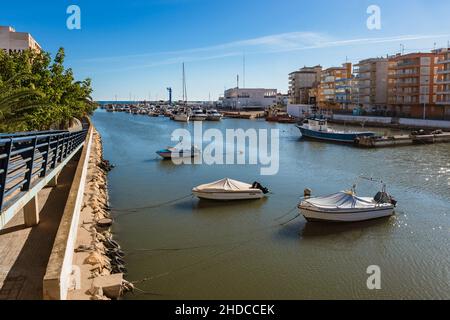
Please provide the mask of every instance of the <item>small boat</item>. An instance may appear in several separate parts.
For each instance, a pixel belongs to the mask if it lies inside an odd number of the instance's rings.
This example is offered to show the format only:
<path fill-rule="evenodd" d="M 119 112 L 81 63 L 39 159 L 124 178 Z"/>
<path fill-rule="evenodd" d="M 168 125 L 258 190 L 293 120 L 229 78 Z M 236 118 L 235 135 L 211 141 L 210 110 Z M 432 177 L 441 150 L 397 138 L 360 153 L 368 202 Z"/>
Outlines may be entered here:
<path fill-rule="evenodd" d="M 263 198 L 265 194 L 269 193 L 268 189 L 263 187 L 257 182 L 250 184 L 226 178 L 221 180 L 207 184 L 201 185 L 197 187 L 193 188 L 192 193 L 196 196 L 201 199 L 218 200 L 224 201 L 235 200 L 240 200 L 259 199 Z"/>
<path fill-rule="evenodd" d="M 183 122 L 189 122 L 190 118 L 190 116 L 187 111 L 181 110 L 177 110 L 179 111 L 174 112 L 172 116 L 174 121 Z"/>
<path fill-rule="evenodd" d="M 206 111 L 206 120 L 209 121 L 221 121 L 222 117 L 222 113 L 221 115 L 217 110 L 213 109 Z"/>
<path fill-rule="evenodd" d="M 198 156 L 202 153 L 201 152 L 199 148 L 195 146 L 191 146 L 191 148 L 188 147 L 186 148 L 179 149 L 171 147 L 157 151 L 156 153 L 160 156 L 165 159 L 187 158 L 193 158 Z"/>
<path fill-rule="evenodd" d="M 305 122 L 301 125 L 297 125 L 297 128 L 301 131 L 302 137 L 339 142 L 354 143 L 357 138 L 362 137 L 368 137 L 375 136 L 374 132 L 366 131 L 368 132 L 344 131 L 340 131 L 334 130 L 328 127 L 326 118 L 321 117 L 312 117 L 305 120 Z"/>
<path fill-rule="evenodd" d="M 348 191 L 344 191 L 322 197 L 315 197 L 307 198 L 298 205 L 299 212 L 304 216 L 307 221 L 336 222 L 355 222 L 375 219 L 392 216 L 397 203 L 386 191 L 384 185 L 382 191 L 378 192 L 375 197 L 361 197 L 357 196 L 354 189 Z"/>
<path fill-rule="evenodd" d="M 207 115 L 200 109 L 193 109 L 192 112 L 191 117 L 190 115 L 190 120 L 195 121 L 205 121 L 207 119 Z"/>

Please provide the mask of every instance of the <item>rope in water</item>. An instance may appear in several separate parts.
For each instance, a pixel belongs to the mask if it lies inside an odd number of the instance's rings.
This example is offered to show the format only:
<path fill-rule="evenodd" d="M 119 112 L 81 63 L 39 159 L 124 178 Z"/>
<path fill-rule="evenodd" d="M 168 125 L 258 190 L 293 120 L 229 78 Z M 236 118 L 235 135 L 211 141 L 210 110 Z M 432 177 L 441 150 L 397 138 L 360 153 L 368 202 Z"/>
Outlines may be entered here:
<path fill-rule="evenodd" d="M 175 199 L 164 202 L 158 204 L 140 207 L 121 209 L 112 209 L 113 212 L 117 212 L 120 214 L 115 217 L 119 217 L 123 216 L 137 213 L 141 210 L 149 209 L 153 209 L 169 205 L 183 200 L 193 196 L 192 194 L 189 194 Z M 119 213 L 123 212 L 123 214 Z"/>

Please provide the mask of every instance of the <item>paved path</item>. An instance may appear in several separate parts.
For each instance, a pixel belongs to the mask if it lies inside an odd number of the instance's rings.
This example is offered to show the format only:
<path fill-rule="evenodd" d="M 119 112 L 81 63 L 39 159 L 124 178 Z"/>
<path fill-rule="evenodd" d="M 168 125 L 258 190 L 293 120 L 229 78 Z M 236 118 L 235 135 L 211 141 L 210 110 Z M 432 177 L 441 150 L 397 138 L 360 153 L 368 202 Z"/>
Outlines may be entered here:
<path fill-rule="evenodd" d="M 25 227 L 23 223 L 23 213 L 19 212 L 0 232 L 0 300 L 10 299 L 15 300 L 35 300 L 42 299 L 42 285 L 48 261 L 69 191 L 79 158 L 79 153 L 67 164 L 60 174 L 57 188 L 44 188 L 39 194 L 39 203 L 41 211 L 39 225 L 32 228 Z"/>

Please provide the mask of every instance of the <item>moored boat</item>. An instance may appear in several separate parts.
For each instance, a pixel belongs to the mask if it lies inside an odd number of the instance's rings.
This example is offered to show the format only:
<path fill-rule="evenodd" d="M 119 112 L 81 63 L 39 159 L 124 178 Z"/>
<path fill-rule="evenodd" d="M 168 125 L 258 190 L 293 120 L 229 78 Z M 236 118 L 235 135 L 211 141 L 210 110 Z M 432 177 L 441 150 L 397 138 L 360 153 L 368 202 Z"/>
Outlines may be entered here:
<path fill-rule="evenodd" d="M 201 199 L 216 200 L 225 201 L 236 200 L 240 200 L 261 199 L 268 193 L 268 189 L 263 187 L 257 182 L 250 184 L 227 178 L 221 180 L 207 184 L 201 185 L 197 187 L 193 188 L 192 193 L 196 196 Z"/>
<path fill-rule="evenodd" d="M 307 221 L 336 222 L 355 222 L 375 219 L 392 216 L 397 202 L 385 191 L 384 185 L 383 190 L 377 193 L 376 197 L 361 197 L 357 196 L 354 190 L 348 191 L 344 191 L 322 197 L 315 197 L 307 198 L 298 205 L 299 212 L 304 216 Z"/>
<path fill-rule="evenodd" d="M 362 137 L 368 137 L 375 136 L 375 132 L 365 131 L 367 132 L 345 131 L 340 131 L 334 130 L 328 127 L 327 121 L 325 118 L 317 117 L 313 117 L 305 120 L 305 122 L 301 125 L 297 125 L 297 128 L 301 131 L 302 137 L 304 137 L 321 140 L 325 140 L 339 142 L 350 143 L 354 143 L 357 138 Z"/>
<path fill-rule="evenodd" d="M 192 147 L 182 148 L 178 149 L 173 147 L 169 147 L 165 149 L 160 150 L 156 152 L 158 155 L 165 159 L 187 158 L 193 158 L 199 156 L 200 156 L 201 152 L 196 146 L 190 146 Z"/>
<path fill-rule="evenodd" d="M 209 121 L 221 121 L 222 117 L 222 114 L 217 111 L 218 110 L 212 109 L 206 111 L 206 120 Z"/>
<path fill-rule="evenodd" d="M 207 119 L 207 115 L 202 111 L 204 110 L 198 109 L 193 109 L 190 118 L 190 120 L 195 121 L 205 121 Z"/>

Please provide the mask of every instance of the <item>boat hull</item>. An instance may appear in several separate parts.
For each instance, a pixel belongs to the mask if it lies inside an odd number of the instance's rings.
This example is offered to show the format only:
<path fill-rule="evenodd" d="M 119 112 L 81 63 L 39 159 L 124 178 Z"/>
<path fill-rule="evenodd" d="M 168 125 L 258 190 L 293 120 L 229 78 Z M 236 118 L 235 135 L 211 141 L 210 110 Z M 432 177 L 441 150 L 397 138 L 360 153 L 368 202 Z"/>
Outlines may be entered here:
<path fill-rule="evenodd" d="M 192 121 L 204 121 L 208 118 L 205 116 L 191 116 L 190 119 Z"/>
<path fill-rule="evenodd" d="M 181 122 L 188 122 L 190 118 L 188 117 L 190 116 L 184 115 L 174 115 L 173 118 L 174 121 Z"/>
<path fill-rule="evenodd" d="M 379 208 L 359 210 L 343 211 L 338 212 L 322 211 L 316 209 L 299 206 L 300 215 L 301 213 L 307 221 L 324 222 L 356 222 L 365 221 L 387 217 L 393 216 L 395 207 L 391 206 L 383 208 Z"/>
<path fill-rule="evenodd" d="M 222 117 L 223 116 L 207 116 L 206 120 L 209 121 L 221 121 Z"/>
<path fill-rule="evenodd" d="M 338 142 L 349 143 L 354 143 L 358 137 L 370 137 L 376 135 L 372 132 L 344 133 L 335 132 L 317 131 L 308 129 L 302 126 L 297 126 L 299 129 L 303 137 L 311 138 L 312 139 L 332 141 Z"/>
<path fill-rule="evenodd" d="M 194 158 L 198 156 L 200 156 L 200 152 L 184 152 L 176 153 L 178 152 L 161 151 L 155 152 L 164 159 L 173 159 L 190 158 Z"/>
<path fill-rule="evenodd" d="M 197 197 L 201 199 L 213 200 L 222 201 L 245 200 L 254 200 L 264 198 L 264 193 L 256 191 L 234 192 L 209 192 L 193 191 L 193 194 Z"/>

